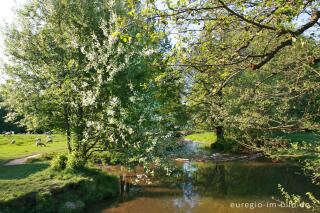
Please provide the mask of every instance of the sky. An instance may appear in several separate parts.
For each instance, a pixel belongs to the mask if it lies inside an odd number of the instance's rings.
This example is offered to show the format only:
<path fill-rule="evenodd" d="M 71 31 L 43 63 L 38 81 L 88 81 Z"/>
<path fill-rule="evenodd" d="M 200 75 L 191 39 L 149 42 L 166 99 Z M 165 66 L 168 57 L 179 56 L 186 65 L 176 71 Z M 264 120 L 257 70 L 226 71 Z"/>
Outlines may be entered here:
<path fill-rule="evenodd" d="M 13 9 L 18 7 L 22 5 L 22 4 L 26 2 L 26 0 L 3 0 L 1 1 L 0 14 L 0 20 L 1 30 L 2 28 L 6 22 L 9 23 L 13 22 L 15 18 L 15 15 Z M 3 61 L 5 61 L 5 59 L 3 53 L 3 37 L 1 32 L 0 37 L 0 83 L 3 83 L 3 77 L 4 79 L 2 68 Z"/>

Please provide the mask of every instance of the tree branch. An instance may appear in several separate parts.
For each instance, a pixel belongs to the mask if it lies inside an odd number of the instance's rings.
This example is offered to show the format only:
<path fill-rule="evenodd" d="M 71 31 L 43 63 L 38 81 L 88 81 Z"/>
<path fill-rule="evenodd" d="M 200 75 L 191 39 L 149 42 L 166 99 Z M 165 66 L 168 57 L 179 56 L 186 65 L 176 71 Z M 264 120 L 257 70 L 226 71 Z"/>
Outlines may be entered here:
<path fill-rule="evenodd" d="M 290 38 L 286 40 L 282 42 L 280 42 L 282 43 L 273 50 L 267 54 L 265 59 L 261 61 L 257 64 L 255 64 L 252 66 L 252 70 L 256 70 L 262 67 L 263 66 L 273 58 L 274 58 L 275 55 L 283 48 L 287 46 L 292 44 L 292 39 Z"/>
<path fill-rule="evenodd" d="M 242 20 L 253 25 L 258 26 L 256 27 L 272 30 L 278 30 L 274 27 L 270 26 L 261 24 L 250 20 L 239 14 L 232 10 L 221 0 L 218 1 L 221 3 L 222 7 L 226 9 L 228 12 Z"/>
<path fill-rule="evenodd" d="M 257 83 L 254 90 L 255 90 L 263 83 L 274 76 L 280 73 L 273 73 L 261 81 Z"/>
<path fill-rule="evenodd" d="M 266 64 L 268 62 L 283 48 L 289 45 L 292 45 L 292 38 L 290 38 L 284 41 L 278 46 L 273 50 L 267 54 L 266 58 L 261 61 L 257 64 L 252 67 L 252 70 L 256 70 L 260 68 Z M 301 28 L 295 31 L 291 33 L 295 36 L 296 36 L 300 35 L 310 28 L 316 24 L 320 17 L 320 12 L 317 10 L 313 12 L 312 16 L 311 21 L 304 25 L 300 27 Z"/>

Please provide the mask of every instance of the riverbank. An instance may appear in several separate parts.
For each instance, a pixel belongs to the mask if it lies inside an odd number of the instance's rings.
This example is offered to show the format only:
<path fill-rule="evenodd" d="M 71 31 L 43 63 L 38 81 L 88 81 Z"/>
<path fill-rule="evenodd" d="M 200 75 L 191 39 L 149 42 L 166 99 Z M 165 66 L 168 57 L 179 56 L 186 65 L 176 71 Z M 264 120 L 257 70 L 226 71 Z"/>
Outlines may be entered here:
<path fill-rule="evenodd" d="M 119 188 L 118 178 L 107 174 L 106 172 L 96 168 L 88 168 L 75 172 L 65 170 L 59 171 L 55 171 L 50 168 L 50 162 L 57 154 L 66 152 L 67 148 L 66 143 L 66 137 L 62 135 L 49 135 L 54 143 L 49 143 L 44 147 L 39 147 L 35 145 L 36 138 L 40 138 L 44 142 L 48 139 L 46 135 L 24 135 L 12 135 L 8 136 L 0 135 L 0 213 L 24 213 L 41 212 L 45 213 L 68 212 L 81 212 L 86 205 L 90 203 L 99 201 L 105 198 L 115 197 L 117 195 Z M 9 144 L 14 140 L 15 144 Z"/>
<path fill-rule="evenodd" d="M 82 212 L 84 207 L 90 203 L 96 202 L 106 198 L 117 197 L 119 187 L 118 178 L 112 176 L 101 170 L 96 168 L 87 168 L 77 172 L 59 171 L 54 171 L 50 169 L 48 163 L 42 163 L 15 165 L 13 166 L 4 166 L 0 167 L 0 213 L 9 213 L 13 212 L 17 213 L 34 212 L 52 213 L 59 212 Z"/>
<path fill-rule="evenodd" d="M 49 168 L 48 153 L 38 158 L 31 158 L 27 160 L 27 164 L 16 165 L 12 166 L 0 166 L 0 213 L 23 212 L 49 212 L 86 212 L 86 209 L 91 209 L 92 203 L 96 203 L 107 198 L 115 198 L 119 191 L 119 188 L 126 193 L 129 189 L 129 184 L 138 181 L 141 186 L 142 182 L 149 186 L 150 177 L 144 175 L 143 170 L 138 174 L 126 174 L 121 166 L 101 166 L 102 169 L 108 170 L 108 174 L 96 168 L 86 169 L 79 172 L 55 171 Z M 200 174 L 209 164 L 208 172 L 208 176 L 215 177 L 221 173 L 221 177 L 230 170 L 220 169 L 221 165 L 226 168 L 237 168 L 229 165 L 240 165 L 250 172 L 256 171 L 255 168 L 267 166 L 271 170 L 273 170 L 273 166 L 266 163 L 256 163 L 255 159 L 264 156 L 260 153 L 251 155 L 235 155 L 224 153 L 213 153 L 208 146 L 203 146 L 203 142 L 195 141 L 178 140 L 176 142 L 173 151 L 167 155 L 172 159 L 180 162 L 176 162 L 172 168 L 172 184 L 176 182 L 183 176 L 188 177 L 180 185 L 190 184 L 189 180 L 190 174 L 195 177 L 200 177 L 194 169 L 182 172 L 176 171 L 178 165 L 184 169 L 196 167 Z M 115 174 L 121 177 L 121 188 L 119 185 L 119 179 L 114 176 L 108 175 L 114 167 L 116 170 Z M 143 189 L 137 188 L 130 189 L 139 192 Z M 180 191 L 185 189 L 178 186 Z M 275 185 L 273 190 L 277 190 L 277 186 Z M 204 182 L 198 185 L 207 185 Z M 205 190 L 204 194 L 210 193 Z M 197 183 L 194 188 L 197 190 Z M 130 183 L 125 182 L 130 179 Z M 258 171 L 256 176 L 260 174 Z M 145 176 L 145 181 L 142 180 Z"/>

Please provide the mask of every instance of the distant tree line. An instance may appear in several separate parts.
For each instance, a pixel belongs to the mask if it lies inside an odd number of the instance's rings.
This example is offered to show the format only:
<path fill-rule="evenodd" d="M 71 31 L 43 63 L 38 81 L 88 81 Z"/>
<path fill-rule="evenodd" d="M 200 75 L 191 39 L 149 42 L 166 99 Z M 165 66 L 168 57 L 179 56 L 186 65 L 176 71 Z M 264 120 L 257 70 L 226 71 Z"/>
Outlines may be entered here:
<path fill-rule="evenodd" d="M 5 107 L 1 107 L 0 110 L 0 133 L 10 131 L 14 131 L 16 133 L 24 133 L 26 132 L 26 128 L 18 125 L 11 122 L 6 122 L 5 116 L 7 115 L 8 111 Z M 0 102 L 2 101 L 0 98 Z"/>

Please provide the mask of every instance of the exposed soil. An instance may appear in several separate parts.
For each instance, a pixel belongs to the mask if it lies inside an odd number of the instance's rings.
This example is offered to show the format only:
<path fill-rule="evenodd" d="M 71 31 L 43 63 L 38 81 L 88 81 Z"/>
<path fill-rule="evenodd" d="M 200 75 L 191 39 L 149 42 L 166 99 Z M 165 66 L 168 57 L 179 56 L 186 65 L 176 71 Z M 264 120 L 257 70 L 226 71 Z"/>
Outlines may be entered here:
<path fill-rule="evenodd" d="M 27 159 L 36 157 L 42 155 L 40 154 L 34 154 L 36 155 L 26 156 L 28 157 L 12 160 L 3 165 L 5 166 L 16 165 L 25 164 L 27 160 Z"/>

